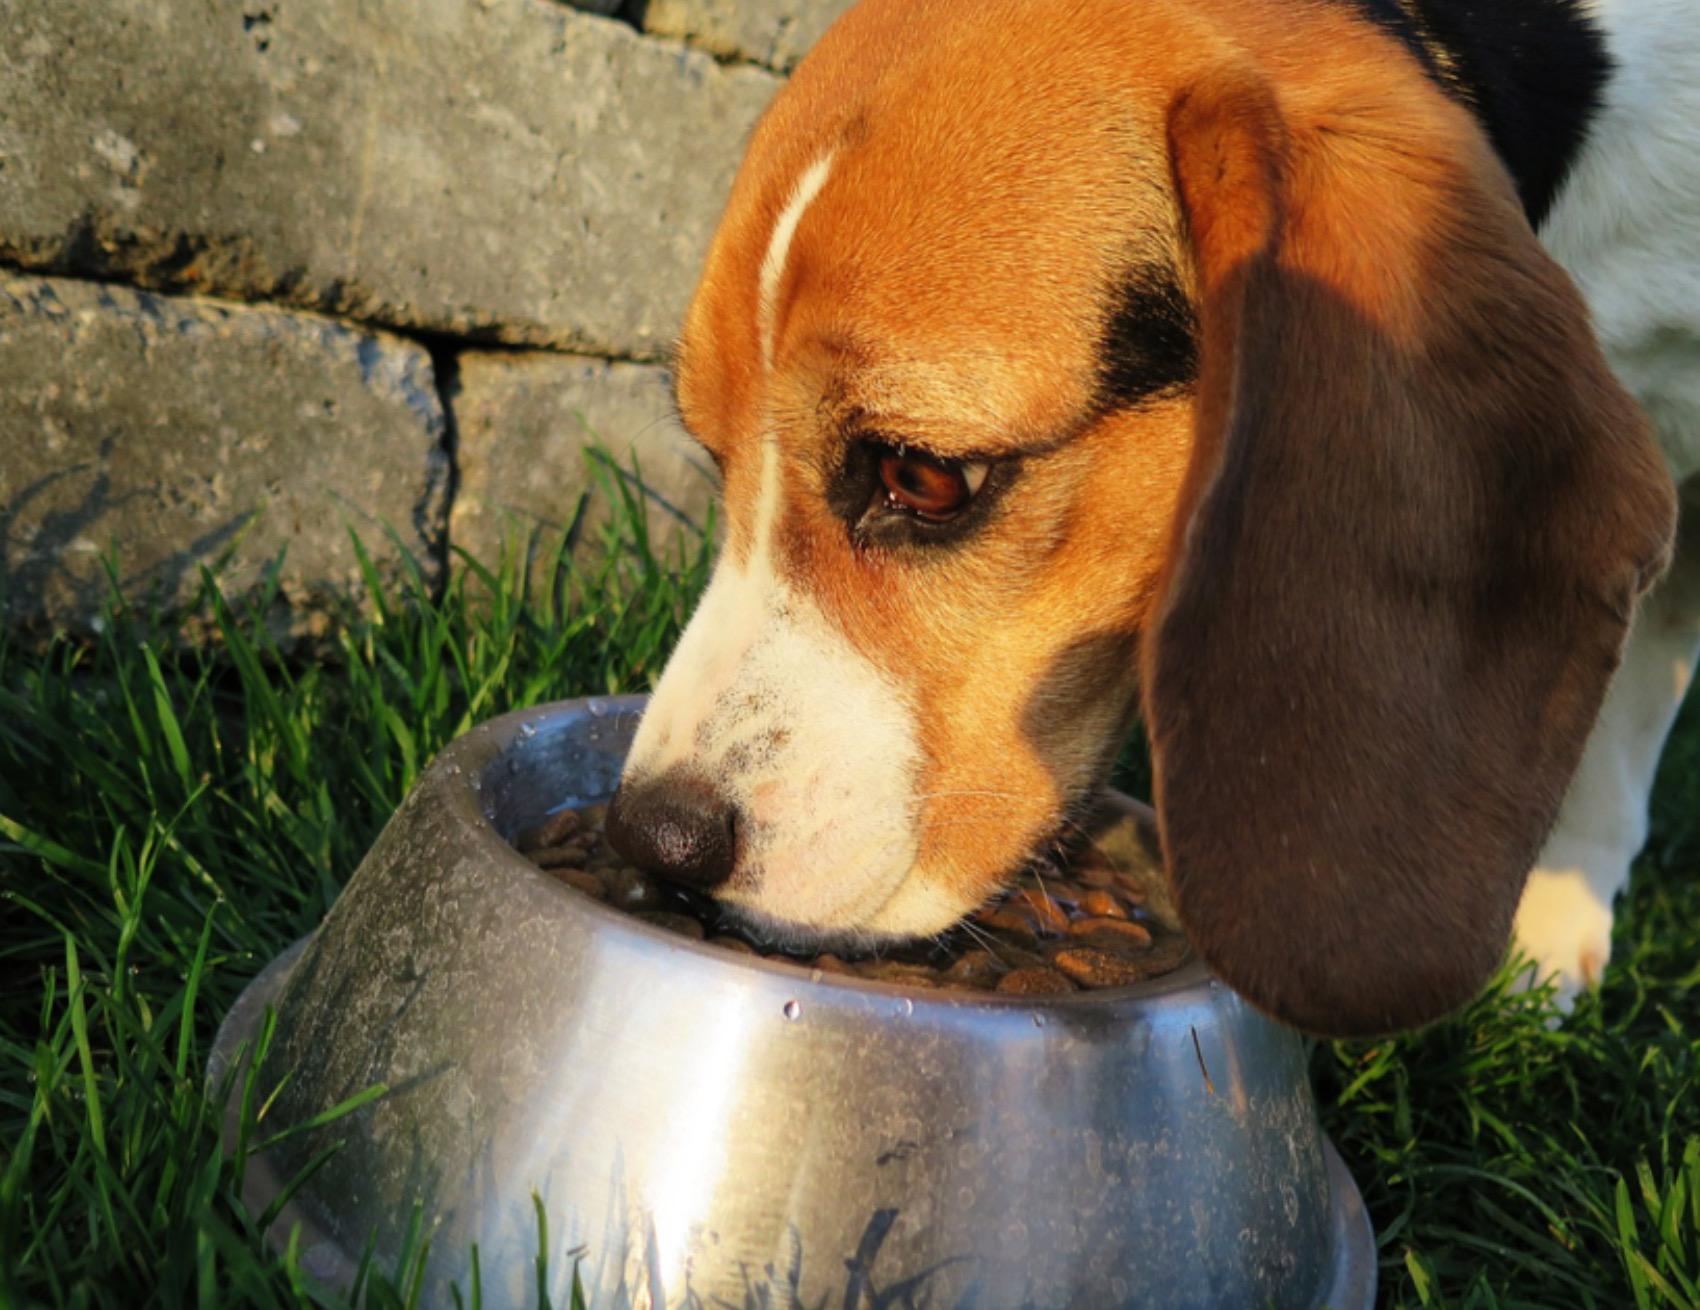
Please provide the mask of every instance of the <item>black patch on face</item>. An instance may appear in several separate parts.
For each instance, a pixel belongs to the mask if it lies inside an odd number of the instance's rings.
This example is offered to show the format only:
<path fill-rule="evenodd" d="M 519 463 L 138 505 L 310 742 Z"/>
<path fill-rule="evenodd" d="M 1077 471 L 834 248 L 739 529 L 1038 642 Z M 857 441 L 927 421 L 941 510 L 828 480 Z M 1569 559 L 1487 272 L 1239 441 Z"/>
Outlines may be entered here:
<path fill-rule="evenodd" d="M 1584 140 L 1614 68 L 1601 33 L 1579 0 L 1341 0 L 1410 48 L 1438 84 L 1477 118 L 1515 183 L 1530 224 L 1537 229 L 1544 220 Z"/>
<path fill-rule="evenodd" d="M 1114 289 L 1098 349 L 1099 367 L 1099 407 L 1104 413 L 1134 407 L 1151 399 L 1184 391 L 1194 383 L 1198 370 L 1198 327 L 1193 309 L 1173 269 L 1156 263 L 1135 266 Z"/>
<path fill-rule="evenodd" d="M 829 473 L 825 483 L 825 501 L 832 514 L 854 529 L 874 504 L 878 476 L 877 466 L 880 447 L 876 442 L 853 437 L 844 448 L 842 465 Z"/>

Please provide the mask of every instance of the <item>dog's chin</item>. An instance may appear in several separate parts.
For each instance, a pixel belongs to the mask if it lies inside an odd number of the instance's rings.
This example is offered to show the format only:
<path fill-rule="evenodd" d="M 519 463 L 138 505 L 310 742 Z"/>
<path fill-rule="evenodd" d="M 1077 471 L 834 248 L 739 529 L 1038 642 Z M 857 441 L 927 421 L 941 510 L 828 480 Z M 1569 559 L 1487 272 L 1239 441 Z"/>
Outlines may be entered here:
<path fill-rule="evenodd" d="M 913 874 L 883 903 L 861 922 L 821 924 L 798 920 L 761 903 L 760 896 L 745 900 L 735 894 L 718 898 L 722 914 L 744 935 L 757 943 L 788 954 L 867 954 L 915 940 L 933 937 L 948 930 L 998 890 L 1002 884 L 989 885 L 981 895 L 966 898 Z"/>
<path fill-rule="evenodd" d="M 943 934 L 1012 886 L 1024 868 L 1054 868 L 1082 835 L 1100 789 L 1088 786 L 1066 800 L 1054 824 L 1000 875 L 950 879 L 913 867 L 887 898 L 861 910 L 853 921 L 813 922 L 789 913 L 756 890 L 733 891 L 716 896 L 723 917 L 744 936 L 763 947 L 791 955 L 824 954 L 865 955 Z"/>
<path fill-rule="evenodd" d="M 909 940 L 913 935 L 882 933 L 865 926 L 822 926 L 796 922 L 750 906 L 720 901 L 722 920 L 744 938 L 764 950 L 794 956 L 833 954 L 851 957 L 872 954 Z"/>

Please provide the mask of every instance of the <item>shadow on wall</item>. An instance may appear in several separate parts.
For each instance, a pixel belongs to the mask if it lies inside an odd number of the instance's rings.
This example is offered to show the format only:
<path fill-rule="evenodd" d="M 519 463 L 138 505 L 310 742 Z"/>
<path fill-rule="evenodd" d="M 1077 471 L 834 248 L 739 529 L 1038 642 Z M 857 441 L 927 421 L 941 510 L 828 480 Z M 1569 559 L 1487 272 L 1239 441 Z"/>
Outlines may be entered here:
<path fill-rule="evenodd" d="M 0 620 L 31 626 L 98 628 L 100 615 L 114 591 L 136 604 L 165 603 L 195 594 L 203 566 L 217 575 L 264 510 L 258 508 L 237 514 L 175 548 L 124 573 L 116 539 L 102 552 L 99 527 L 123 507 L 148 499 L 145 489 L 114 493 L 111 476 L 102 466 L 84 463 L 41 476 L 0 504 Z M 51 496 L 57 503 L 36 514 L 37 502 Z M 102 443 L 102 457 L 110 453 L 111 439 Z"/>
<path fill-rule="evenodd" d="M 0 504 L 0 620 L 18 633 L 40 636 L 57 631 L 79 639 L 100 631 L 116 606 L 195 641 L 217 631 L 205 581 L 211 578 L 232 604 L 260 604 L 269 634 L 283 644 L 321 639 L 371 605 L 374 587 L 389 595 L 403 572 L 423 590 L 407 593 L 439 600 L 451 571 L 419 558 L 393 526 L 328 492 L 340 510 L 344 541 L 334 570 L 347 584 L 336 591 L 316 579 L 303 582 L 271 524 L 289 508 L 275 503 L 232 514 L 184 543 L 153 549 L 151 542 L 123 530 L 160 492 L 156 487 L 116 492 L 114 478 L 100 464 L 86 462 L 34 479 Z M 715 548 L 715 503 L 701 494 L 684 504 L 649 483 L 633 450 L 623 463 L 598 442 L 582 450 L 583 473 L 562 501 L 571 509 L 556 522 L 518 508 L 499 512 L 499 530 L 487 530 L 484 550 L 454 543 L 450 564 L 472 580 L 516 590 L 547 585 L 563 605 L 583 604 L 579 593 L 599 595 L 613 582 L 628 591 L 663 579 L 696 592 L 705 582 Z M 704 488 L 712 485 L 712 473 L 696 468 Z"/>

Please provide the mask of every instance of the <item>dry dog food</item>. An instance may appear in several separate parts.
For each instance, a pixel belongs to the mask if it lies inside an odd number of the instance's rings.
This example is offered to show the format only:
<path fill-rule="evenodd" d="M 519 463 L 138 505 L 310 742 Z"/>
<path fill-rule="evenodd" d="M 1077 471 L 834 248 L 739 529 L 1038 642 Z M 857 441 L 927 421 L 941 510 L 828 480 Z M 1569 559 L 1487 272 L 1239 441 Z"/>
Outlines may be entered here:
<path fill-rule="evenodd" d="M 826 973 L 864 978 L 918 988 L 949 988 L 1037 996 L 1122 986 L 1171 971 L 1187 957 L 1187 946 L 1169 911 L 1151 836 L 1133 816 L 1105 811 L 1091 827 L 1091 841 L 1068 855 L 1066 864 L 1047 863 L 1030 869 L 1010 891 L 937 939 L 883 948 L 865 959 L 827 953 L 800 957 L 763 942 L 726 917 L 711 898 L 660 880 L 626 864 L 602 836 L 606 805 L 560 812 L 514 839 L 516 848 L 540 868 L 575 889 L 665 929 L 728 950 L 791 962 Z"/>

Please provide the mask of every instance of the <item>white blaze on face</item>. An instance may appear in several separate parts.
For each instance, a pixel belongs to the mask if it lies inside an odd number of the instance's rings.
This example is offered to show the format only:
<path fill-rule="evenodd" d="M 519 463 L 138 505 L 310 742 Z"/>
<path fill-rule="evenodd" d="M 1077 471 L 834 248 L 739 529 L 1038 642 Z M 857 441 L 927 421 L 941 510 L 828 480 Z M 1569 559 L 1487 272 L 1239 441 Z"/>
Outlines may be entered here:
<path fill-rule="evenodd" d="M 818 160 L 803 174 L 776 224 L 759 272 L 758 293 L 758 323 L 764 372 L 771 374 L 777 297 L 792 242 L 803 215 L 823 188 L 830 172 L 832 157 L 830 153 Z"/>
<path fill-rule="evenodd" d="M 919 756 L 912 717 L 900 690 L 844 639 L 799 583 L 781 576 L 775 557 L 784 499 L 777 433 L 761 434 L 761 477 L 749 551 L 743 562 L 726 553 L 668 666 L 640 727 L 625 769 L 627 778 L 658 777 L 673 767 L 692 767 L 739 807 L 738 867 L 719 897 L 760 919 L 835 931 L 869 927 L 888 932 L 937 930 L 945 923 L 892 923 L 891 908 L 913 898 L 896 894 L 913 868 L 916 852 L 914 777 Z M 758 324 L 764 368 L 771 372 L 777 298 L 793 236 L 829 177 L 830 154 L 803 173 L 776 223 L 759 273 Z"/>

